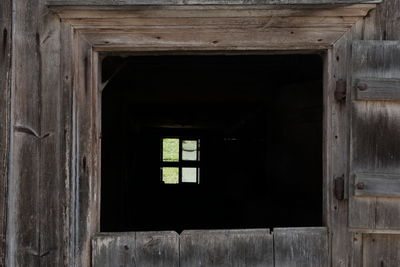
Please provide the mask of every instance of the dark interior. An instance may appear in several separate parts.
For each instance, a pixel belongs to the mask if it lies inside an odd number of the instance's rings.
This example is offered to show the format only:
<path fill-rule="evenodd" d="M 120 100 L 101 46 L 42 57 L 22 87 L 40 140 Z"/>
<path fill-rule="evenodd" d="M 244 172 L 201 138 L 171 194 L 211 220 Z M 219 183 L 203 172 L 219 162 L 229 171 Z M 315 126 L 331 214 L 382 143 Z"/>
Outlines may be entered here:
<path fill-rule="evenodd" d="M 154 55 L 125 57 L 109 56 L 102 61 L 102 80 L 108 83 L 102 94 L 102 134 L 101 231 L 137 231 L 158 230 L 217 229 L 260 228 L 314 226 L 322 226 L 322 116 L 323 112 L 322 59 L 321 55 Z M 199 138 L 201 142 L 200 184 L 163 184 L 160 175 L 160 139 L 166 136 L 183 136 Z"/>

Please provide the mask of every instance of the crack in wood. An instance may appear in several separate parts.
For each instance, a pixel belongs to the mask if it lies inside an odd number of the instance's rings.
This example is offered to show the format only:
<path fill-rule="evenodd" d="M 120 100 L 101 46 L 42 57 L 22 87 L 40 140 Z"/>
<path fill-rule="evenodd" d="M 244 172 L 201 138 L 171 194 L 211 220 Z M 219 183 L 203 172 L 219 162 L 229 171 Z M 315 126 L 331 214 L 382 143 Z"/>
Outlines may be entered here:
<path fill-rule="evenodd" d="M 20 126 L 15 126 L 14 129 L 17 132 L 24 133 L 33 136 L 38 139 L 44 139 L 52 135 L 54 133 L 52 132 L 48 132 L 42 135 L 38 134 L 35 130 L 29 127 L 25 126 L 22 126 L 18 125 Z"/>

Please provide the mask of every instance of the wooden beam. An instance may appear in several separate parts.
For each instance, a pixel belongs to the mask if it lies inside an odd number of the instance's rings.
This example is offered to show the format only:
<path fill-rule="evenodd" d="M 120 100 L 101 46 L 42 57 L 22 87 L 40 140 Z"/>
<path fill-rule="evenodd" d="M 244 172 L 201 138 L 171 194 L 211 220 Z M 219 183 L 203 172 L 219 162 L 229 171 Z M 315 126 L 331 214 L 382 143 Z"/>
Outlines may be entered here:
<path fill-rule="evenodd" d="M 0 1 L 0 27 L 1 31 L 0 54 L 0 132 L 0 266 L 5 266 L 6 231 L 7 213 L 6 215 L 7 207 L 7 190 L 9 151 L 10 121 L 10 101 L 11 53 L 12 48 L 11 43 L 12 27 L 11 23 L 12 19 L 12 0 Z"/>
<path fill-rule="evenodd" d="M 74 6 L 72 5 L 80 6 L 103 5 L 103 6 L 110 5 L 108 6 L 127 5 L 315 5 L 328 4 L 326 5 L 343 4 L 347 5 L 350 4 L 375 3 L 381 3 L 383 0 L 117 0 L 119 1 L 111 0 L 88 0 L 84 1 L 76 0 L 50 0 L 47 2 L 49 6 Z"/>

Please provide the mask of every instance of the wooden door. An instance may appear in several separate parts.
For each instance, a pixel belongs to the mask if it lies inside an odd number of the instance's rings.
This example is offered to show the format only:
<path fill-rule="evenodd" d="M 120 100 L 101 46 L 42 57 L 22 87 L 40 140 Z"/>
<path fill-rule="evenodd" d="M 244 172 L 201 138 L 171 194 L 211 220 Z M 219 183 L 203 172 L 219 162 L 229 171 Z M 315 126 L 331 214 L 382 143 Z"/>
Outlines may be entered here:
<path fill-rule="evenodd" d="M 102 233 L 95 236 L 92 241 L 92 266 L 98 267 L 113 266 L 127 266 L 172 267 L 176 266 L 185 267 L 215 267 L 219 266 L 254 267 L 315 267 L 328 266 L 328 233 L 325 227 L 309 228 L 277 228 L 272 232 L 267 229 L 225 230 L 195 230 L 183 231 L 180 236 L 174 232 L 144 232 L 122 233 Z"/>

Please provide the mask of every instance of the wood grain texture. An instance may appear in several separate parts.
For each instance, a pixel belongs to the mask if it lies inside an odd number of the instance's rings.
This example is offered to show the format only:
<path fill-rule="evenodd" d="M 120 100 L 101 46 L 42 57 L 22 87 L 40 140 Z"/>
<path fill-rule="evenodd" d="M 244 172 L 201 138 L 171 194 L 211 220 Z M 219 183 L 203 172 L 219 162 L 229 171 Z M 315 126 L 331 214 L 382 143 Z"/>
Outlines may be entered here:
<path fill-rule="evenodd" d="M 328 253 L 329 255 L 328 235 L 327 228 L 321 227 L 311 228 L 275 228 L 273 233 L 274 237 L 274 247 L 275 267 L 289 267 L 293 266 L 300 267 L 313 267 L 328 266 L 329 264 Z"/>
<path fill-rule="evenodd" d="M 324 113 L 326 117 L 324 122 L 325 134 L 324 151 L 326 156 L 324 170 L 325 181 L 323 190 L 326 197 L 325 215 L 326 220 L 325 223 L 330 229 L 331 261 L 332 266 L 339 267 L 349 266 L 351 238 L 348 228 L 348 189 L 349 147 L 349 110 L 350 112 L 349 104 L 351 100 L 350 80 L 351 44 L 352 40 L 361 36 L 362 21 L 358 21 L 342 38 L 338 40 L 328 52 L 325 61 L 325 94 L 326 96 L 324 105 L 325 109 Z M 334 94 L 337 80 L 342 80 L 346 81 L 346 99 L 339 101 L 335 99 Z M 334 195 L 334 178 L 343 178 L 344 182 L 344 200 L 338 200 Z"/>
<path fill-rule="evenodd" d="M 0 1 L 0 29 L 1 33 L 0 50 L 0 132 L 0 266 L 5 267 L 6 230 L 7 214 L 6 215 L 7 207 L 7 188 L 9 156 L 10 117 L 10 88 L 11 74 L 12 24 L 12 2 L 9 0 L 4 1 Z"/>
<path fill-rule="evenodd" d="M 398 13 L 400 9 L 400 1 L 396 0 L 385 0 L 374 10 L 366 17 L 364 30 L 363 39 L 368 40 L 400 40 L 400 30 L 399 32 L 400 25 L 400 21 L 398 18 Z"/>
<path fill-rule="evenodd" d="M 180 266 L 211 266 L 266 266 L 273 266 L 273 243 L 272 236 L 268 230 L 257 229 L 259 230 L 220 230 L 198 231 L 185 231 L 181 234 L 180 253 Z"/>
<path fill-rule="evenodd" d="M 65 163 L 61 151 L 62 141 L 64 132 L 60 125 L 62 112 L 60 108 L 61 100 L 59 86 L 59 20 L 54 14 L 48 13 L 43 1 L 14 1 L 14 6 L 13 31 L 13 58 L 12 115 L 13 132 L 12 137 L 12 155 L 11 162 L 12 170 L 9 181 L 8 232 L 10 236 L 7 240 L 7 266 L 66 266 L 66 243 L 65 220 L 66 216 L 64 208 L 66 203 L 64 177 L 60 174 Z"/>
<path fill-rule="evenodd" d="M 235 5 L 269 5 L 296 4 L 305 5 L 328 4 L 344 4 L 367 3 L 379 3 L 383 0 L 116 0 L 88 0 L 83 2 L 76 0 L 49 0 L 47 5 L 116 5 L 228 5 L 226 4 Z"/>
<path fill-rule="evenodd" d="M 397 176 L 400 172 L 399 164 L 400 158 L 399 148 L 400 120 L 400 103 L 392 99 L 388 101 L 354 101 L 352 109 L 352 132 L 351 137 L 352 165 L 351 170 L 353 174 L 365 173 L 369 175 L 378 174 L 384 174 Z M 356 85 L 360 80 L 367 80 L 384 81 L 380 87 L 387 87 L 387 80 L 395 80 L 400 78 L 400 41 L 361 41 L 353 43 L 353 70 L 352 84 Z M 354 176 L 351 185 L 350 210 L 349 214 L 350 226 L 356 228 L 385 229 L 398 229 L 400 225 L 399 219 L 400 213 L 400 199 L 379 197 L 375 196 L 369 197 L 359 197 L 361 191 L 356 188 L 356 176 Z M 373 182 L 377 191 L 381 186 Z M 373 180 L 368 179 L 368 183 L 371 187 Z M 353 93 L 355 100 L 357 93 Z"/>
<path fill-rule="evenodd" d="M 336 17 L 341 16 L 346 17 L 363 16 L 367 14 L 369 10 L 376 7 L 376 4 L 358 4 L 354 5 L 324 6 L 319 5 L 315 6 L 284 6 L 258 5 L 252 6 L 240 5 L 236 6 L 232 5 L 215 5 L 176 6 L 167 5 L 165 6 L 153 6 L 149 5 L 128 7 L 115 7 L 111 6 L 105 7 L 86 7 L 82 6 L 74 7 L 50 7 L 52 11 L 60 15 L 61 19 L 84 18 L 94 18 L 113 19 L 118 18 L 122 19 L 131 18 L 202 18 L 229 18 L 251 17 L 255 18 L 280 17 L 286 17 L 290 16 L 297 17 Z"/>
<path fill-rule="evenodd" d="M 400 79 L 388 79 L 380 78 L 382 79 L 374 78 L 362 78 L 355 81 L 356 100 L 361 100 L 394 100 L 392 101 L 400 100 Z"/>
<path fill-rule="evenodd" d="M 400 260 L 400 235 L 374 234 L 365 234 L 362 241 L 363 245 L 362 250 L 362 267 L 370 267 L 383 266 L 392 267 L 399 266 Z"/>
<path fill-rule="evenodd" d="M 175 232 L 132 232 L 130 233 L 120 233 L 98 234 L 93 238 L 92 245 L 92 261 L 94 267 L 123 266 L 138 266 L 170 267 L 179 266 L 179 235 Z"/>
<path fill-rule="evenodd" d="M 361 173 L 357 173 L 359 174 L 355 174 L 355 196 L 383 197 L 400 197 L 400 174 L 395 175 L 391 174 Z"/>

